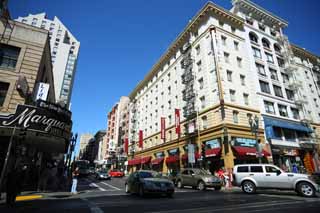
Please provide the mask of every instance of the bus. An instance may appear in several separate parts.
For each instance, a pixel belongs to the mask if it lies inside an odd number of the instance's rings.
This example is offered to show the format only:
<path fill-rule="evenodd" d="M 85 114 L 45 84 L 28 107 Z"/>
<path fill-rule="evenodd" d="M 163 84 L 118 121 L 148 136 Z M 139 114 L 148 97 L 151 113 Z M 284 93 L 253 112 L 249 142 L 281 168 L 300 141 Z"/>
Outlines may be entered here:
<path fill-rule="evenodd" d="M 79 175 L 82 176 L 88 176 L 90 174 L 89 165 L 90 162 L 87 160 L 76 160 L 75 163 L 74 168 L 78 167 L 79 169 Z"/>

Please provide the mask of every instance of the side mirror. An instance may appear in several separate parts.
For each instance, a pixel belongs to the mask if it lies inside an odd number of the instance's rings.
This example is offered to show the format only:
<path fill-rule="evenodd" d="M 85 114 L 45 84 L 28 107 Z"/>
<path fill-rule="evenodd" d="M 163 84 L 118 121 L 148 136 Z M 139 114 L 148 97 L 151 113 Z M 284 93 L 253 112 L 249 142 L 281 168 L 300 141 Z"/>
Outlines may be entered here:
<path fill-rule="evenodd" d="M 280 169 L 279 171 L 278 169 L 276 173 L 277 175 L 278 177 L 281 173 Z"/>

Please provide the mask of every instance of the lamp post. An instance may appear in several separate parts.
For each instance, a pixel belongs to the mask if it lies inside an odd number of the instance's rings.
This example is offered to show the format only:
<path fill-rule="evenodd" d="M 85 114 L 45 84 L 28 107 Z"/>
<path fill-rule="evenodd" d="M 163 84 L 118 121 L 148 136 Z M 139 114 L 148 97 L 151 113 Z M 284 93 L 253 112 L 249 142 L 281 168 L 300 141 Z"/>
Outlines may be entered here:
<path fill-rule="evenodd" d="M 256 147 L 257 154 L 259 162 L 260 165 L 262 163 L 261 156 L 261 145 L 259 141 L 258 140 L 258 135 L 259 123 L 259 119 L 257 115 L 255 115 L 254 119 L 250 116 L 248 121 L 250 126 L 251 132 L 251 133 L 255 135 Z"/>

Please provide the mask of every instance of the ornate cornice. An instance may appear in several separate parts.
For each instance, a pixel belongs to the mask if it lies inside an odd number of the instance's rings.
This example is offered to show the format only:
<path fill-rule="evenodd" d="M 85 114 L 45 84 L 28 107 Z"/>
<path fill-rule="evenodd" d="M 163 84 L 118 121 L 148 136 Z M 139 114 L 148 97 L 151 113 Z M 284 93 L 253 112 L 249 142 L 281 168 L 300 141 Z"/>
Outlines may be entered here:
<path fill-rule="evenodd" d="M 318 61 L 320 60 L 320 56 L 317 55 L 312 53 L 311 52 L 306 50 L 303 48 L 291 43 L 290 45 L 294 54 L 294 55 L 298 56 L 303 57 L 310 60 L 311 63 L 315 64 L 319 63 Z"/>

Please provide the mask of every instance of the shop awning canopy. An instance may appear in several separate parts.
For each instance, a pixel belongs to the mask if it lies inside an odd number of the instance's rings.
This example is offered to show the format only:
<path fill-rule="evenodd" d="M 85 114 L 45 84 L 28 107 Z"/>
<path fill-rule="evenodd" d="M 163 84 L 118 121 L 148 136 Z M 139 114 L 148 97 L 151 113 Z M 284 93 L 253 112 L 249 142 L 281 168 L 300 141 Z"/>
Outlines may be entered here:
<path fill-rule="evenodd" d="M 162 158 L 157 158 L 151 161 L 151 164 L 154 165 L 158 165 L 162 163 L 164 159 L 165 158 L 160 157 Z"/>
<path fill-rule="evenodd" d="M 166 163 L 174 163 L 178 161 L 179 161 L 179 155 L 174 155 L 172 156 L 166 157 Z"/>
<path fill-rule="evenodd" d="M 237 146 L 233 146 L 234 151 L 235 151 L 238 156 L 257 156 L 257 151 L 255 147 L 247 147 Z M 270 153 L 264 150 L 262 150 L 262 153 L 261 153 L 263 157 L 271 156 L 270 155 Z"/>
<path fill-rule="evenodd" d="M 141 158 L 133 158 L 135 159 L 128 160 L 128 166 L 136 165 L 141 164 Z"/>
<path fill-rule="evenodd" d="M 142 157 L 141 160 L 141 164 L 145 164 L 150 162 L 151 160 L 151 156 L 146 156 L 148 157 Z"/>
<path fill-rule="evenodd" d="M 309 132 L 309 133 L 313 131 L 312 129 L 302 123 L 286 120 L 282 119 L 272 118 L 267 116 L 263 116 L 264 120 L 264 123 L 265 127 L 277 127 L 289 129 L 296 130 L 296 131 Z"/>
<path fill-rule="evenodd" d="M 213 157 L 217 156 L 221 154 L 221 148 L 215 148 L 211 149 L 207 149 L 205 152 L 206 157 Z"/>

